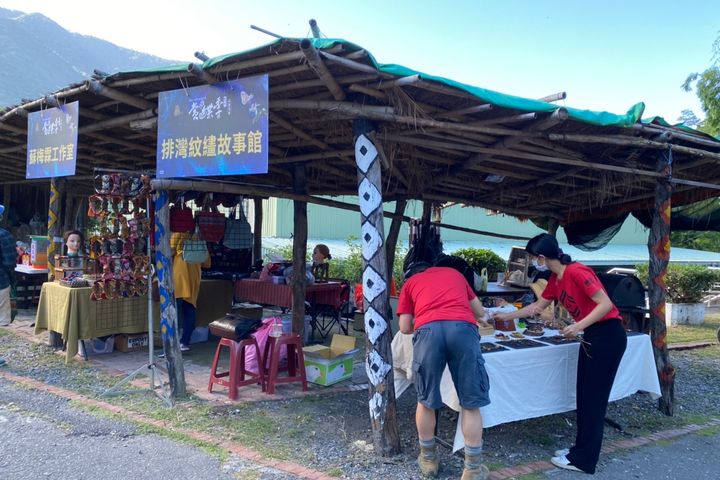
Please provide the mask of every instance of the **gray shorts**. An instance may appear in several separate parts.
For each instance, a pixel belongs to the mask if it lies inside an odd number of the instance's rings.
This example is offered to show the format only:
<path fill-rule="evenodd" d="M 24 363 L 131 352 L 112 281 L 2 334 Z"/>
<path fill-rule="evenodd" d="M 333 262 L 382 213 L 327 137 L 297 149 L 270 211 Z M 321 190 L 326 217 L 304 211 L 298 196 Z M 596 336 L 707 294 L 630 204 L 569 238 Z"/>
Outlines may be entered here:
<path fill-rule="evenodd" d="M 441 378 L 446 365 L 448 366 L 456 389 L 461 407 L 468 409 L 475 409 L 489 404 L 489 379 L 484 366 L 485 362 L 480 349 L 480 336 L 476 325 L 465 321 L 434 321 L 420 327 L 413 335 L 413 379 L 416 389 L 418 402 L 431 409 L 440 409 L 443 404 L 440 391 Z"/>

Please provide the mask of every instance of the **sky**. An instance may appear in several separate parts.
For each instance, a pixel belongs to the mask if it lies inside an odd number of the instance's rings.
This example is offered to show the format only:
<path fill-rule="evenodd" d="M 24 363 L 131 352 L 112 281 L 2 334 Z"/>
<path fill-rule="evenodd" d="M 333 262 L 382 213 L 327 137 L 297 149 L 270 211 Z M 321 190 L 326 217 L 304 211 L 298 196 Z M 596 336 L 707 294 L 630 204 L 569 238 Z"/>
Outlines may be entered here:
<path fill-rule="evenodd" d="M 512 95 L 535 99 L 565 90 L 568 99 L 556 103 L 577 108 L 623 113 L 636 103 L 645 102 L 645 117 L 659 115 L 674 123 L 685 108 L 704 118 L 696 95 L 679 88 L 689 73 L 705 71 L 712 63 L 712 44 L 720 33 L 720 0 L 673 1 L 669 0 L 504 0 L 454 0 L 438 1 L 416 0 L 316 1 L 308 2 L 277 0 L 272 2 L 208 0 L 94 2 L 81 0 L 0 0 L 0 7 L 44 14 L 72 32 L 99 37 L 117 45 L 174 60 L 194 62 L 193 52 L 199 50 L 213 56 L 250 49 L 271 42 L 274 38 L 249 28 L 252 24 L 286 37 L 310 36 L 309 19 L 315 18 L 324 36 L 354 42 L 372 53 L 378 62 L 400 64 L 413 69 Z"/>

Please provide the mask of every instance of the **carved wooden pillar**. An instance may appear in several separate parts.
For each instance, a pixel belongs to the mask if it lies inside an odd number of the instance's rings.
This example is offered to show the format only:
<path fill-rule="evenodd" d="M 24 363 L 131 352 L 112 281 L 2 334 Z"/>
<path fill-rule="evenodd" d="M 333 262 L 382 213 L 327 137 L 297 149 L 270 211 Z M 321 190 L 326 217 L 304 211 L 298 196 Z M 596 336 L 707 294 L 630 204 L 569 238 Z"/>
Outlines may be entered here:
<path fill-rule="evenodd" d="M 156 273 L 159 287 L 160 303 L 160 325 L 172 398 L 176 398 L 185 395 L 186 389 L 182 356 L 179 346 L 178 319 L 174 291 L 172 268 L 172 253 L 170 243 L 171 232 L 169 225 L 169 191 L 161 190 L 156 193 L 155 200 L 155 234 L 156 256 Z"/>
<path fill-rule="evenodd" d="M 369 407 L 375 451 L 384 456 L 391 456 L 400 452 L 400 442 L 398 426 L 392 366 L 391 335 L 387 315 L 389 310 L 388 291 L 389 281 L 384 239 L 383 211 L 380 161 L 376 147 L 366 135 L 374 129 L 373 123 L 357 119 L 354 124 L 356 162 L 358 169 L 358 195 L 361 213 L 361 236 L 363 263 L 362 283 L 365 309 L 366 355 L 366 369 L 369 380 Z"/>
<path fill-rule="evenodd" d="M 657 171 L 664 175 L 657 179 L 655 194 L 655 208 L 648 242 L 649 256 L 649 279 L 648 292 L 650 312 L 650 330 L 656 364 L 660 382 L 662 396 L 659 400 L 659 409 L 667 415 L 673 415 L 674 407 L 674 384 L 675 370 L 670 361 L 666 338 L 666 321 L 665 317 L 666 301 L 666 276 L 670 255 L 670 226 L 672 186 L 670 181 L 672 174 L 672 150 L 660 153 L 657 164 Z"/>

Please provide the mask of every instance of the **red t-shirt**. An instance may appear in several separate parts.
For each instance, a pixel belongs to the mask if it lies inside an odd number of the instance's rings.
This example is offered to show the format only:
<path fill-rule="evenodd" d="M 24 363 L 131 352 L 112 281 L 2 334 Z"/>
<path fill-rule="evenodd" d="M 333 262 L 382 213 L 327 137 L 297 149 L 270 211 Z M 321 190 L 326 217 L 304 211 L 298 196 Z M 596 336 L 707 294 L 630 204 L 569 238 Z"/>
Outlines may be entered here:
<path fill-rule="evenodd" d="M 470 304 L 471 300 L 476 298 L 476 294 L 472 290 L 465 279 L 457 270 L 447 267 L 431 267 L 423 272 L 413 275 L 403 286 L 400 293 L 397 309 L 397 314 L 409 314 L 414 315 L 414 328 L 417 329 L 424 324 L 434 321 L 466 321 L 476 323 Z"/>
<path fill-rule="evenodd" d="M 590 298 L 600 290 L 606 291 L 595 273 L 588 267 L 579 263 L 571 263 L 566 266 L 562 279 L 558 279 L 554 272 L 550 277 L 546 287 L 542 294 L 543 298 L 553 301 L 558 300 L 573 318 L 577 322 L 585 318 L 598 305 Z M 612 308 L 600 321 L 621 317 L 617 307 L 613 304 Z"/>

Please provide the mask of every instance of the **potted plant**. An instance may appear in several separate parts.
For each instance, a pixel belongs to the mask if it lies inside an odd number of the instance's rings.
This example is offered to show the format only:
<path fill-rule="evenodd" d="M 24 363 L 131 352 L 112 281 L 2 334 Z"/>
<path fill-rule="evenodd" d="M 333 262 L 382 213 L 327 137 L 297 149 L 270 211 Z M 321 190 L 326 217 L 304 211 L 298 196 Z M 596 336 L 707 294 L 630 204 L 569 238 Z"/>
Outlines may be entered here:
<path fill-rule="evenodd" d="M 683 324 L 704 324 L 705 310 L 705 305 L 702 300 L 706 293 L 719 278 L 718 274 L 704 266 L 679 264 L 669 264 L 666 277 L 666 326 L 672 326 Z M 648 286 L 648 264 L 637 265 L 638 276 L 644 285 Z"/>

